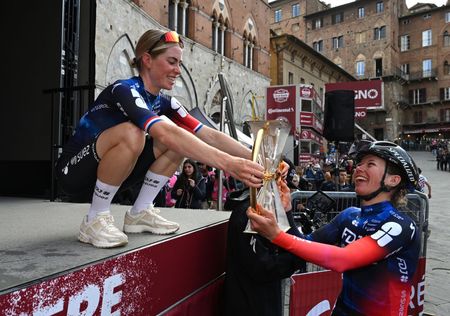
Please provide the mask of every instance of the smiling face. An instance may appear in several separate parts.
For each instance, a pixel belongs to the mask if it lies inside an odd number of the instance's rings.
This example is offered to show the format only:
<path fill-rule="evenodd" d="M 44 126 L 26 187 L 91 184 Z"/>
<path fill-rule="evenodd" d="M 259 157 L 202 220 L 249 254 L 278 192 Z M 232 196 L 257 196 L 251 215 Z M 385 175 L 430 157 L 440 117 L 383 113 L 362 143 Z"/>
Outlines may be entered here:
<path fill-rule="evenodd" d="M 372 155 L 365 155 L 357 165 L 354 174 L 355 192 L 361 196 L 367 195 L 379 189 L 381 184 L 386 165 L 386 161 L 378 156 Z M 391 192 L 382 192 L 369 201 L 362 201 L 363 205 L 367 205 L 376 203 L 387 200 L 390 200 L 391 196 Z M 388 187 L 392 188 L 396 186 L 400 183 L 401 179 L 400 175 L 393 175 L 387 174 L 384 180 L 384 184 Z"/>
<path fill-rule="evenodd" d="M 385 160 L 373 155 L 366 155 L 357 165 L 354 174 L 355 190 L 358 195 L 366 195 L 372 192 L 377 190 L 380 186 L 380 182 L 384 173 L 386 163 Z"/>
<path fill-rule="evenodd" d="M 176 82 L 177 77 L 179 77 L 181 73 L 182 54 L 182 50 L 178 45 L 167 48 L 164 52 L 153 57 L 147 53 L 143 56 L 144 65 L 148 65 L 141 75 L 144 80 L 146 88 L 151 94 L 157 95 L 161 89 L 171 90 Z"/>

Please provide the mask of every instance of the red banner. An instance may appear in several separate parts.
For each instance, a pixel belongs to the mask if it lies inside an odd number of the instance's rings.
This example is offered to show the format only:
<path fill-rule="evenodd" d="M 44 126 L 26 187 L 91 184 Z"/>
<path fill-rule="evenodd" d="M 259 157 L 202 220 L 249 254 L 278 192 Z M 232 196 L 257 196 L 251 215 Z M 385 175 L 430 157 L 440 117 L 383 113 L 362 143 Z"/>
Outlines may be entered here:
<path fill-rule="evenodd" d="M 324 316 L 330 315 L 336 300 L 341 290 L 342 284 L 342 278 L 340 273 L 327 270 L 325 271 L 314 272 L 294 275 L 291 287 L 290 304 L 290 315 L 299 316 L 311 315 Z M 419 316 L 423 311 L 425 288 L 425 272 L 426 258 L 422 257 L 419 261 L 413 280 L 413 284 L 411 289 L 410 302 L 408 311 L 408 315 L 413 316 Z"/>
<path fill-rule="evenodd" d="M 300 126 L 303 130 L 304 127 L 310 127 L 316 130 L 317 132 L 322 133 L 323 129 L 323 123 L 311 112 L 303 112 L 303 110 L 300 114 Z"/>
<path fill-rule="evenodd" d="M 302 140 L 310 140 L 320 144 L 322 143 L 322 137 L 318 134 L 312 130 L 306 129 L 302 129 L 301 133 L 299 138 Z"/>
<path fill-rule="evenodd" d="M 294 275 L 290 294 L 290 315 L 296 316 L 315 315 L 326 316 L 330 315 L 342 286 L 342 278 L 340 273 L 329 271 L 321 271 L 315 272 Z"/>
<path fill-rule="evenodd" d="M 168 240 L 136 251 L 132 251 L 119 256 L 55 278 L 43 281 L 34 285 L 0 296 L 0 315 L 156 315 L 200 289 L 223 274 L 225 267 L 226 238 L 227 224 L 223 223 L 215 226 L 172 238 Z M 211 287 L 204 293 L 211 296 L 198 302 L 198 297 L 193 297 L 189 308 L 197 311 L 199 306 L 193 309 L 192 305 L 202 304 L 204 310 L 216 309 L 214 313 L 220 313 L 220 306 L 206 306 L 218 302 L 218 291 L 211 291 Z"/>
<path fill-rule="evenodd" d="M 288 120 L 292 127 L 291 132 L 293 133 L 296 127 L 295 116 L 296 110 L 296 86 L 285 86 L 281 87 L 267 87 L 267 119 L 271 120 L 279 118 L 284 118 Z"/>
<path fill-rule="evenodd" d="M 327 83 L 325 86 L 326 92 L 337 90 L 354 90 L 355 94 L 355 108 L 377 108 L 383 106 L 382 91 L 382 80 L 365 80 L 361 81 L 342 82 L 336 83 Z"/>

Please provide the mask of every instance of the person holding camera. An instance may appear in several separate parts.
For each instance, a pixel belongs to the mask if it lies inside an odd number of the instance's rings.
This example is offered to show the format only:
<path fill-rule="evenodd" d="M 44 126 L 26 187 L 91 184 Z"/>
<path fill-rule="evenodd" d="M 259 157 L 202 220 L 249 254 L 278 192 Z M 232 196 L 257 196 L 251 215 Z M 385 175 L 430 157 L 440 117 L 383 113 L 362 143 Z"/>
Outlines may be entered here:
<path fill-rule="evenodd" d="M 206 188 L 205 179 L 198 174 L 197 168 L 197 164 L 191 159 L 186 159 L 183 164 L 183 168 L 182 172 L 179 176 L 171 192 L 172 196 L 176 201 L 175 208 L 182 208 L 201 209 L 202 207 L 201 201 L 205 199 L 206 193 Z"/>

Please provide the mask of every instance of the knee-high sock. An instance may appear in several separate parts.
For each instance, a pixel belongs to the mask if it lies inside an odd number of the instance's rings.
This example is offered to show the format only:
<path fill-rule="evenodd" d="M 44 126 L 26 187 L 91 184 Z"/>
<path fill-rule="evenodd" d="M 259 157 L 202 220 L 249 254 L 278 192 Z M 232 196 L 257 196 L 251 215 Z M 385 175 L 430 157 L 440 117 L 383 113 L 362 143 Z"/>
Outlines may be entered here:
<path fill-rule="evenodd" d="M 110 212 L 110 207 L 112 200 L 119 188 L 119 186 L 115 186 L 104 183 L 98 179 L 97 179 L 95 187 L 93 194 L 92 201 L 89 211 L 88 216 L 88 221 L 90 221 L 94 218 L 101 212 Z"/>
<path fill-rule="evenodd" d="M 159 192 L 167 182 L 170 178 L 166 176 L 156 174 L 150 171 L 147 171 L 146 175 L 138 196 L 131 210 L 131 214 L 136 214 L 148 208 L 150 204 L 152 204 L 155 198 Z"/>

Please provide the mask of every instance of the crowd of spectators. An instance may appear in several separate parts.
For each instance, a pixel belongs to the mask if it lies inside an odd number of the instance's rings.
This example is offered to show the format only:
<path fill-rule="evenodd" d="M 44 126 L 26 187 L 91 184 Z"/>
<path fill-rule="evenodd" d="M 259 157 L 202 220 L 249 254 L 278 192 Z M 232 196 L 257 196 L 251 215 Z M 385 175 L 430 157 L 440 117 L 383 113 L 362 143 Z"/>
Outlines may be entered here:
<path fill-rule="evenodd" d="M 352 176 L 354 169 L 353 161 L 345 156 L 339 161 L 339 164 L 329 161 L 322 161 L 318 159 L 313 159 L 304 166 L 296 166 L 296 174 L 295 181 L 291 181 L 290 185 L 291 189 L 296 189 L 304 191 L 315 191 L 319 190 L 324 191 L 355 191 L 352 182 Z"/>

